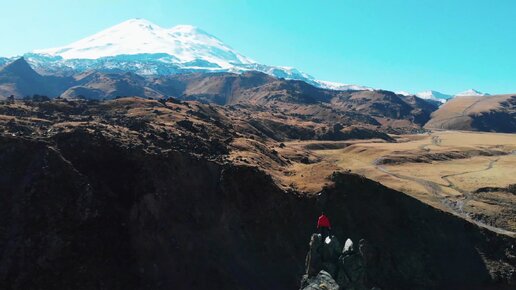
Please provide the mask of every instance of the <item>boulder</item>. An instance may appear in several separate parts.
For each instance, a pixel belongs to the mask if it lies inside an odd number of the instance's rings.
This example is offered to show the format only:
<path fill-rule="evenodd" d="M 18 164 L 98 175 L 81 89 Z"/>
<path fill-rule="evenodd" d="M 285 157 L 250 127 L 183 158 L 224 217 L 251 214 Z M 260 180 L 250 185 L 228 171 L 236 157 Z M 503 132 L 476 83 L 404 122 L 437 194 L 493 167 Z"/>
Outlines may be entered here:
<path fill-rule="evenodd" d="M 357 251 L 354 249 L 352 241 L 349 238 L 346 242 L 342 255 L 339 257 L 338 264 L 337 283 L 344 289 L 349 289 L 358 290 L 367 289 L 364 284 L 365 276 L 365 270 L 364 259 L 359 251 Z"/>
<path fill-rule="evenodd" d="M 310 244 L 310 248 L 306 258 L 306 270 L 301 282 L 301 289 L 332 289 L 363 290 L 368 289 L 365 285 L 365 276 L 366 269 L 364 256 L 367 255 L 369 246 L 365 240 L 361 240 L 358 247 L 355 247 L 351 239 L 347 239 L 342 250 L 339 240 L 334 236 L 330 236 L 323 240 L 321 235 L 314 233 L 311 237 Z M 335 283 L 336 288 L 332 288 Z"/>
<path fill-rule="evenodd" d="M 301 288 L 303 290 L 339 290 L 339 286 L 333 278 L 328 272 L 322 270 L 314 277 L 308 277 L 308 275 L 304 275 L 303 278 Z"/>
<path fill-rule="evenodd" d="M 322 259 L 321 252 L 322 238 L 320 234 L 315 233 L 311 236 L 310 245 L 309 243 L 310 248 L 306 258 L 305 266 L 306 268 L 306 274 L 310 277 L 316 276 L 322 268 Z"/>
<path fill-rule="evenodd" d="M 333 277 L 335 277 L 337 273 L 337 267 L 339 256 L 340 256 L 341 246 L 338 240 L 335 236 L 331 236 L 326 238 L 322 245 L 321 249 L 322 259 L 322 269 L 329 273 Z"/>

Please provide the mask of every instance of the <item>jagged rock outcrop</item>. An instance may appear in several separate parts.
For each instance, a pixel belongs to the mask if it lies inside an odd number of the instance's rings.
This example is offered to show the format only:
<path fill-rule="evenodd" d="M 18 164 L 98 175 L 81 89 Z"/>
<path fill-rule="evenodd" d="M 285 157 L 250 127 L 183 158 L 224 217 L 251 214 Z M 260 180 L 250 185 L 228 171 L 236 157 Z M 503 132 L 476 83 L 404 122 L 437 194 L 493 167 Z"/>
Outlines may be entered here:
<path fill-rule="evenodd" d="M 301 281 L 301 290 L 318 289 L 333 289 L 332 286 L 320 286 L 323 285 L 337 285 L 337 289 L 366 290 L 365 281 L 365 268 L 364 259 L 361 252 L 355 250 L 352 242 L 349 238 L 342 249 L 338 239 L 334 236 L 328 237 L 323 241 L 320 234 L 312 234 L 310 242 L 310 248 L 306 258 L 306 270 Z"/>
<path fill-rule="evenodd" d="M 321 270 L 316 276 L 312 277 L 306 277 L 306 280 L 302 281 L 305 286 L 302 287 L 302 290 L 339 290 L 339 286 L 337 283 L 329 273 L 323 270 Z"/>
<path fill-rule="evenodd" d="M 305 264 L 306 268 L 306 274 L 310 277 L 317 275 L 319 271 L 323 270 L 330 274 L 331 276 L 335 276 L 337 271 L 337 264 L 341 248 L 340 249 L 340 244 L 336 237 L 328 237 L 323 241 L 321 234 L 312 234 L 310 242 L 310 249 L 307 255 Z"/>
<path fill-rule="evenodd" d="M 313 234 L 311 237 L 309 251 L 307 255 L 305 264 L 306 268 L 306 274 L 308 277 L 312 277 L 318 274 L 322 269 L 322 256 L 319 251 L 322 246 L 323 241 L 321 235 Z"/>
<path fill-rule="evenodd" d="M 364 258 L 361 252 L 357 251 L 354 247 L 350 239 L 347 240 L 351 243 L 348 247 L 344 247 L 342 254 L 339 258 L 338 265 L 337 282 L 343 289 L 356 290 L 361 290 L 370 289 L 365 286 L 365 267 Z"/>

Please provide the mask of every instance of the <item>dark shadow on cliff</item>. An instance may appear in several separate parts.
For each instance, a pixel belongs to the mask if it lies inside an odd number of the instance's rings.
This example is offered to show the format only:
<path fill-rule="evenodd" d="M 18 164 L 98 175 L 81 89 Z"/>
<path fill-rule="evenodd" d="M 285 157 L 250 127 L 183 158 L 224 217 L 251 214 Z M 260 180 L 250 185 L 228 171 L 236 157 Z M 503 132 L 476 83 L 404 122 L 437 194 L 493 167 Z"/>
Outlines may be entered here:
<path fill-rule="evenodd" d="M 489 259 L 504 259 L 503 252 L 513 240 L 482 231 L 453 216 L 436 210 L 402 194 L 356 175 L 336 175 L 336 187 L 325 189 L 325 201 L 280 190 L 269 177 L 258 169 L 217 163 L 177 151 L 154 151 L 95 133 L 78 130 L 57 135 L 52 143 L 16 138 L 0 138 L 0 289 L 295 289 L 303 272 L 307 244 L 322 204 L 331 217 L 340 240 L 366 238 L 377 251 L 372 259 L 376 264 L 367 272 L 371 280 L 384 289 L 446 288 L 492 282 L 478 249 Z"/>
<path fill-rule="evenodd" d="M 374 245 L 369 253 L 368 270 L 369 282 L 386 289 L 488 289 L 493 279 L 507 279 L 502 275 L 497 277 L 496 271 L 491 275 L 487 268 L 483 256 L 488 260 L 504 261 L 497 266 L 513 263 L 511 256 L 507 257 L 507 250 L 514 252 L 514 239 L 489 232 L 452 215 L 422 203 L 415 199 L 360 176 L 352 174 L 334 174 L 335 186 L 326 190 L 321 197 L 320 203 L 335 222 L 334 229 L 336 235 L 342 240 L 349 237 L 355 241 L 364 238 Z"/>

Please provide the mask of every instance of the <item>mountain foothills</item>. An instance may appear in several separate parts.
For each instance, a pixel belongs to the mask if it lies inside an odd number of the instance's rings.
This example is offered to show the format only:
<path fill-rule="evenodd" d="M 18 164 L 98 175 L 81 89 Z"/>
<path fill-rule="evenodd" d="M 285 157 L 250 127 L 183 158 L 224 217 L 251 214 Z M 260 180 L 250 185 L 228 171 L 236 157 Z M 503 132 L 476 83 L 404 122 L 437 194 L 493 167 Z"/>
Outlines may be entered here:
<path fill-rule="evenodd" d="M 231 73 L 196 73 L 146 77 L 131 73 L 109 73 L 94 71 L 83 72 L 68 76 L 57 76 L 41 75 L 34 71 L 22 57 L 0 69 L 0 94 L 5 98 L 12 95 L 16 98 L 37 94 L 51 96 L 59 96 L 66 99 L 111 99 L 123 96 L 136 96 L 155 99 L 163 99 L 174 97 L 183 100 L 190 100 L 221 105 L 233 105 L 250 106 L 259 111 L 268 110 L 300 119 L 308 119 L 314 122 L 339 123 L 343 125 L 363 125 L 372 129 L 378 127 L 406 130 L 417 130 L 429 120 L 431 113 L 437 109 L 436 105 L 413 96 L 405 96 L 386 91 L 339 91 L 319 88 L 302 81 L 281 79 L 259 72 L 250 71 L 239 74 Z"/>
<path fill-rule="evenodd" d="M 266 109 L 298 118 L 309 118 L 313 121 L 323 120 L 329 123 L 339 123 L 345 125 L 361 125 L 370 128 L 381 128 L 386 132 L 416 131 L 430 121 L 427 128 L 435 128 L 437 120 L 455 118 L 454 110 L 462 108 L 466 111 L 468 105 L 460 101 L 449 102 L 443 105 L 439 111 L 432 115 L 441 103 L 428 98 L 420 98 L 413 95 L 399 94 L 382 90 L 345 90 L 325 89 L 317 87 L 303 81 L 279 78 L 256 71 L 247 71 L 239 73 L 221 72 L 202 73 L 198 72 L 163 75 L 143 76 L 130 72 L 107 72 L 92 70 L 64 75 L 48 75 L 37 73 L 23 57 L 5 65 L 0 70 L 0 100 L 12 96 L 18 99 L 34 95 L 40 95 L 70 99 L 112 99 L 124 96 L 137 96 L 154 99 L 163 99 L 174 97 L 183 100 L 191 100 L 222 105 L 242 105 L 251 106 L 258 110 Z M 508 102 L 504 102 L 499 106 L 476 106 L 476 116 L 482 116 L 482 125 L 468 127 L 455 122 L 449 122 L 445 129 L 467 129 L 503 132 L 515 132 L 514 119 L 514 104 L 510 95 L 504 96 L 477 96 L 485 104 L 508 98 Z M 508 118 L 509 122 L 499 123 L 500 118 Z M 499 109 L 503 111 L 503 116 L 494 112 Z"/>
<path fill-rule="evenodd" d="M 516 134 L 516 94 L 490 96 L 471 89 L 453 96 L 433 91 L 411 94 L 318 80 L 293 68 L 262 65 L 239 53 L 215 37 L 195 27 L 182 25 L 167 29 L 141 19 L 132 19 L 66 46 L 34 51 L 17 58 L 0 58 L 0 250 L 0 289 L 300 289 L 344 289 L 513 289 L 516 284 Z M 323 211 L 330 217 L 335 241 L 326 244 L 315 234 L 317 216 Z M 349 238 L 358 243 L 356 248 L 336 244 Z"/>

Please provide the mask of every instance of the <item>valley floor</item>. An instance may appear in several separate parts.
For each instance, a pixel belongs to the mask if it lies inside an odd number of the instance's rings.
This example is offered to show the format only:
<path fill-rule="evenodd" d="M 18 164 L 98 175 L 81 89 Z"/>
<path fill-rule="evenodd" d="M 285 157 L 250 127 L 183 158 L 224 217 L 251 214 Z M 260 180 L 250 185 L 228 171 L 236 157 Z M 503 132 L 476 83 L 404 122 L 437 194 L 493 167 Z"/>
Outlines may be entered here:
<path fill-rule="evenodd" d="M 305 149 L 312 162 L 295 163 L 287 168 L 280 179 L 282 183 L 291 185 L 306 192 L 315 193 L 328 181 L 324 180 L 334 171 L 346 170 L 364 175 L 387 186 L 406 193 L 437 208 L 450 212 L 497 232 L 515 236 L 516 230 L 516 196 L 513 188 L 516 183 L 516 134 L 506 134 L 451 131 L 437 131 L 425 134 L 397 136 L 397 143 L 387 143 L 381 140 L 369 140 L 349 142 L 331 142 L 303 141 L 288 143 L 281 153 L 286 156 Z"/>

